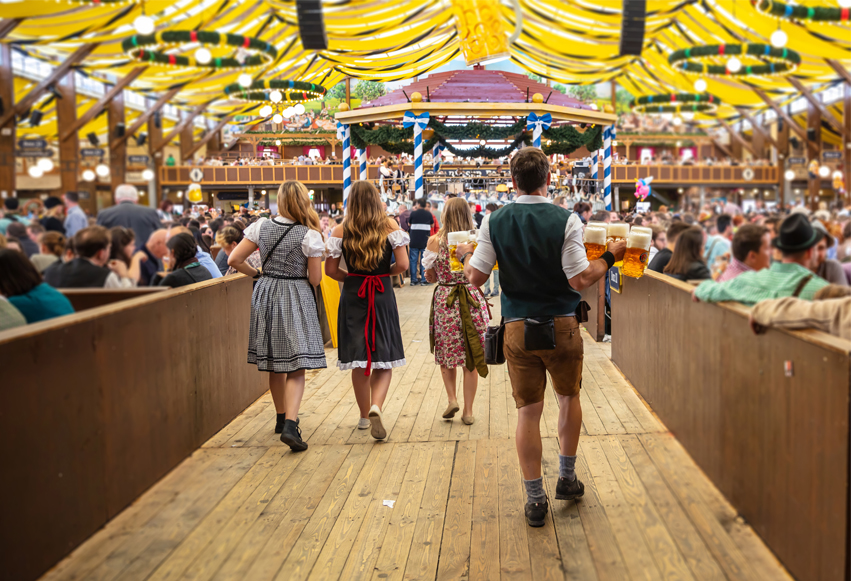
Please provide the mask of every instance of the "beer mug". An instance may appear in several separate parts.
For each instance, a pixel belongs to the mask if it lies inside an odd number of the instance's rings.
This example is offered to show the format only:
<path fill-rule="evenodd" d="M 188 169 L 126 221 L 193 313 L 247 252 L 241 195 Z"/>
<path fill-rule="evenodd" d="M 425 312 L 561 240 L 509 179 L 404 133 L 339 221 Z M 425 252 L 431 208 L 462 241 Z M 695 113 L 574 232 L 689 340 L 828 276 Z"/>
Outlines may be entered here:
<path fill-rule="evenodd" d="M 475 249 L 476 232 L 474 229 L 469 231 L 465 231 L 451 232 L 447 234 L 447 240 L 449 248 L 450 269 L 452 273 L 463 272 L 464 266 L 456 257 L 456 252 L 458 244 L 466 244 L 473 243 Z"/>
<path fill-rule="evenodd" d="M 624 258 L 623 265 L 623 275 L 635 278 L 640 278 L 643 274 L 649 261 L 649 251 L 652 240 L 652 230 L 641 227 L 634 227 L 630 232 L 627 241 L 627 247 Z"/>
<path fill-rule="evenodd" d="M 585 228 L 584 237 L 584 244 L 586 249 L 587 259 L 590 261 L 596 260 L 602 256 L 606 250 L 606 243 L 607 231 L 605 227 L 593 226 L 590 224 Z"/>
<path fill-rule="evenodd" d="M 622 222 L 616 222 L 607 224 L 607 243 L 610 243 L 623 240 L 626 241 L 629 234 L 629 224 Z M 623 261 L 617 262 L 614 265 L 619 267 L 623 265 Z"/>

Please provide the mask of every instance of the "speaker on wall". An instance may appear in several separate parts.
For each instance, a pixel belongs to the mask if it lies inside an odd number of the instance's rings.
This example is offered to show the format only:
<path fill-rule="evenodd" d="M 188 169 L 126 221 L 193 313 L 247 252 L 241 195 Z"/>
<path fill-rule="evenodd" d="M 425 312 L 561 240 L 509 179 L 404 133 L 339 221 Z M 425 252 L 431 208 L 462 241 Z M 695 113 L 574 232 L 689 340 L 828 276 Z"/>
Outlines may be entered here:
<path fill-rule="evenodd" d="M 91 133 L 87 134 L 87 138 L 91 145 L 96 147 L 100 144 L 97 134 L 94 132 L 89 132 Z"/>
<path fill-rule="evenodd" d="M 816 128 L 808 128 L 807 131 L 807 140 L 813 142 L 817 140 Z"/>
<path fill-rule="evenodd" d="M 36 127 L 40 125 L 43 115 L 42 111 L 38 109 L 33 109 L 29 117 L 29 122 L 32 127 Z"/>
<path fill-rule="evenodd" d="M 136 141 L 137 146 L 141 146 L 144 145 L 147 139 L 147 133 L 141 132 L 143 133 L 138 134 L 135 139 Z"/>
<path fill-rule="evenodd" d="M 296 0 L 296 4 L 299 32 L 303 47 L 308 50 L 326 50 L 328 47 L 328 41 L 324 23 L 324 19 L 321 0 Z"/>
<path fill-rule="evenodd" d="M 160 111 L 157 111 L 154 115 L 154 125 L 157 129 L 161 129 L 162 127 L 162 119 Z"/>
<path fill-rule="evenodd" d="M 125 134 L 126 128 L 124 123 L 117 123 L 115 129 L 116 137 L 123 137 Z"/>
<path fill-rule="evenodd" d="M 645 32 L 646 8 L 646 0 L 623 0 L 623 12 L 619 56 L 631 55 L 640 56 L 642 52 Z"/>

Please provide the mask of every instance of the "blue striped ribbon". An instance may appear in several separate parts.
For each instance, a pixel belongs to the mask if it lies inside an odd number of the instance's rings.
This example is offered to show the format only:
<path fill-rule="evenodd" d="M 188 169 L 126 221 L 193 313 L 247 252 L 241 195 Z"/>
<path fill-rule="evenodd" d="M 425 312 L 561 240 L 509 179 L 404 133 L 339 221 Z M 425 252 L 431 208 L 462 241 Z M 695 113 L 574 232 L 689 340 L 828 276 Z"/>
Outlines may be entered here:
<path fill-rule="evenodd" d="M 367 180 L 367 151 L 364 149 L 357 149 L 357 152 L 359 164 L 359 174 L 358 179 L 363 180 Z"/>
<path fill-rule="evenodd" d="M 403 115 L 403 128 L 413 127 L 414 139 L 415 175 L 416 199 L 422 198 L 424 190 L 423 185 L 423 169 L 422 165 L 423 159 L 423 146 L 422 131 L 427 127 L 429 119 L 429 112 L 424 112 L 418 115 L 408 111 Z"/>
<path fill-rule="evenodd" d="M 445 146 L 439 143 L 436 143 L 433 148 L 433 170 L 436 175 L 440 171 L 442 159 L 442 151 L 444 150 Z"/>
<path fill-rule="evenodd" d="M 615 137 L 615 127 L 611 126 L 604 129 L 604 148 L 605 152 L 604 157 L 604 199 L 607 211 L 612 211 L 611 178 L 612 150 L 612 142 Z"/>
<path fill-rule="evenodd" d="M 346 206 L 348 197 L 351 191 L 351 130 L 349 125 L 337 122 L 337 137 L 342 140 L 343 154 L 343 165 L 344 169 L 343 174 L 344 181 L 343 202 L 345 208 Z"/>

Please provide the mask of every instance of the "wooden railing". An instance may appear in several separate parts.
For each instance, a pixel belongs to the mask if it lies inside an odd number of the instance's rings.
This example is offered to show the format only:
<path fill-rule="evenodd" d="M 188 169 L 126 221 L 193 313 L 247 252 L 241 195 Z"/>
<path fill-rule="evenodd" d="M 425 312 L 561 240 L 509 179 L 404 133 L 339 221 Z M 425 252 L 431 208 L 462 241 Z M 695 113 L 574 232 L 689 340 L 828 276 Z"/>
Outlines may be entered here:
<path fill-rule="evenodd" d="M 750 184 L 757 185 L 776 185 L 778 181 L 778 168 L 773 166 L 717 166 L 695 165 L 691 166 L 681 165 L 629 165 L 625 166 L 613 165 L 612 170 L 612 183 L 625 182 L 634 184 L 634 180 L 653 176 L 653 184 L 690 185 L 706 185 L 710 186 L 730 184 L 744 185 Z M 748 168 L 754 173 L 750 180 L 746 178 L 745 172 Z"/>
<path fill-rule="evenodd" d="M 197 168 L 203 170 L 202 186 L 216 185 L 225 186 L 253 185 L 258 186 L 276 186 L 286 181 L 297 180 L 306 184 L 319 184 L 342 185 L 343 179 L 343 165 L 277 165 L 273 166 L 176 166 L 161 168 L 160 185 L 166 187 L 185 186 L 191 183 L 190 171 Z M 358 170 L 354 163 L 352 167 L 352 180 L 358 179 Z"/>
<path fill-rule="evenodd" d="M 171 289 L 0 333 L 0 366 L 4 370 L 0 406 L 4 413 L 0 428 L 0 454 L 4 459 L 0 488 L 4 500 L 0 531 L 3 542 L 3 578 L 34 580 L 92 534 L 248 406 L 267 389 L 265 375 L 246 363 L 252 279 L 238 275 Z"/>
<path fill-rule="evenodd" d="M 612 293 L 612 359 L 717 487 L 763 539 L 796 579 L 825 580 L 849 579 L 849 392 L 851 388 L 851 342 L 816 331 L 795 332 L 772 330 L 755 337 L 748 324 L 748 308 L 735 304 L 717 305 L 691 302 L 691 285 L 648 271 L 642 279 L 627 279 L 622 294 Z"/>

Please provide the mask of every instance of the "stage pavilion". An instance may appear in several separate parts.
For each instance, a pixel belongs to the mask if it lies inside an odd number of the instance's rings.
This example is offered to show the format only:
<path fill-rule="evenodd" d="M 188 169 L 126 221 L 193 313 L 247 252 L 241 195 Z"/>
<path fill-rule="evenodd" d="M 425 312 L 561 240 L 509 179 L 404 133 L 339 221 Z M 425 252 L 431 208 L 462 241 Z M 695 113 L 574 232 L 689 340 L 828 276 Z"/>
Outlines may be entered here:
<path fill-rule="evenodd" d="M 0 320 L 2 495 L 0 577 L 11 581 L 114 580 L 552 579 L 589 580 L 851 580 L 851 347 L 848 310 L 758 327 L 750 301 L 696 301 L 702 280 L 749 262 L 736 259 L 738 232 L 752 222 L 770 239 L 779 262 L 783 225 L 796 218 L 827 246 L 794 296 L 823 277 L 838 288 L 824 306 L 846 309 L 851 270 L 851 0 L 562 1 L 552 0 L 0 0 L 0 279 L 16 253 L 69 311 L 32 320 L 17 299 L 18 281 L 0 281 L 0 305 L 23 312 L 19 325 Z M 650 267 L 638 278 L 625 277 L 619 263 L 580 293 L 591 309 L 582 325 L 582 423 L 574 475 L 586 486 L 581 499 L 555 500 L 560 477 L 560 399 L 548 388 L 541 417 L 543 487 L 550 504 L 543 526 L 527 526 L 527 486 L 515 448 L 518 417 L 507 365 L 493 363 L 478 384 L 473 422 L 443 418 L 448 396 L 429 340 L 433 287 L 423 288 L 407 272 L 383 280 L 395 295 L 406 364 L 394 370 L 381 412 L 385 438 L 359 428 L 359 408 L 339 337 L 345 288 L 324 271 L 313 296 L 328 368 L 307 370 L 298 427 L 308 450 L 295 453 L 274 430 L 276 410 L 269 375 L 246 361 L 255 280 L 245 274 L 227 274 L 232 248 L 215 232 L 276 215 L 278 187 L 288 180 L 303 182 L 328 238 L 358 179 L 374 183 L 389 215 L 405 230 L 414 200 L 426 198 L 437 221 L 452 197 L 466 197 L 478 222 L 518 200 L 509 161 L 518 151 L 538 147 L 551 160 L 549 198 L 589 221 L 623 221 L 653 229 Z M 122 223 L 145 258 L 114 266 L 119 234 L 110 230 L 100 284 L 56 285 L 39 262 L 63 232 L 55 266 L 89 258 L 74 232 L 99 224 L 127 203 L 127 184 L 136 208 L 155 220 L 146 233 Z M 652 266 L 678 221 L 705 235 L 696 258 L 707 271 L 697 279 Z M 179 228 L 220 276 L 182 286 L 168 285 L 172 229 Z M 493 326 L 503 313 L 505 292 L 489 300 Z M 717 272 L 711 243 L 729 247 Z M 152 242 L 162 228 L 161 255 Z"/>

